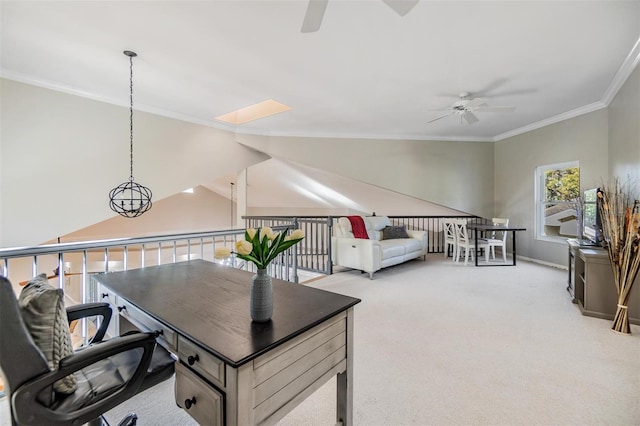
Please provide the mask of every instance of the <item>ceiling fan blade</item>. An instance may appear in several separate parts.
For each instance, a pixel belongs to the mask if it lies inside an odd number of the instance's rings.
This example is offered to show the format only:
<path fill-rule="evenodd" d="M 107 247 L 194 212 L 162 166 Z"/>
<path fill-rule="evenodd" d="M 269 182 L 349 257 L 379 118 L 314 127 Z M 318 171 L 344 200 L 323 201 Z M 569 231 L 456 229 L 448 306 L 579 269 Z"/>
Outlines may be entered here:
<path fill-rule="evenodd" d="M 471 112 L 468 111 L 463 114 L 463 117 L 468 124 L 473 124 L 479 121 L 479 119 Z"/>
<path fill-rule="evenodd" d="M 465 106 L 469 108 L 473 108 L 486 104 L 487 100 L 483 98 L 474 98 L 465 105 Z"/>
<path fill-rule="evenodd" d="M 405 16 L 408 13 L 415 7 L 419 0 L 382 0 L 383 2 L 401 16 Z"/>
<path fill-rule="evenodd" d="M 301 33 L 309 33 L 318 31 L 321 25 L 326 8 L 329 0 L 309 0 L 307 8 L 301 29 Z"/>
<path fill-rule="evenodd" d="M 430 123 L 443 118 L 448 116 L 452 114 L 453 114 L 453 112 L 449 112 L 449 113 L 438 116 L 437 117 L 432 119 L 426 122 L 429 123 Z"/>
<path fill-rule="evenodd" d="M 511 112 L 515 111 L 516 107 L 514 106 L 482 106 L 476 109 L 477 111 L 486 112 Z"/>

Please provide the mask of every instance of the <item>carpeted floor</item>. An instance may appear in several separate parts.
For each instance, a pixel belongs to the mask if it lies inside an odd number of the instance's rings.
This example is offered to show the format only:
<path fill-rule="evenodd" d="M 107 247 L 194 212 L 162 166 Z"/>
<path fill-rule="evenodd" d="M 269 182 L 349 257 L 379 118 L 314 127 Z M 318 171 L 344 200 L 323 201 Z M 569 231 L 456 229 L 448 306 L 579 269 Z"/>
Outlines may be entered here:
<path fill-rule="evenodd" d="M 425 262 L 418 260 L 377 272 L 372 280 L 357 271 L 345 271 L 307 284 L 312 286 L 360 298 L 363 302 L 355 307 L 354 348 L 354 425 L 640 425 L 640 326 L 633 326 L 631 337 L 610 332 L 611 321 L 582 316 L 566 291 L 566 271 L 521 261 L 516 267 L 477 268 L 454 263 L 438 255 L 430 255 Z M 140 395 L 109 413 L 108 418 L 112 423 L 129 410 L 138 412 L 140 425 L 189 425 L 194 423 L 173 401 L 173 381 L 168 381 Z M 280 426 L 335 425 L 335 383 L 333 379 L 300 405 L 280 422 Z"/>

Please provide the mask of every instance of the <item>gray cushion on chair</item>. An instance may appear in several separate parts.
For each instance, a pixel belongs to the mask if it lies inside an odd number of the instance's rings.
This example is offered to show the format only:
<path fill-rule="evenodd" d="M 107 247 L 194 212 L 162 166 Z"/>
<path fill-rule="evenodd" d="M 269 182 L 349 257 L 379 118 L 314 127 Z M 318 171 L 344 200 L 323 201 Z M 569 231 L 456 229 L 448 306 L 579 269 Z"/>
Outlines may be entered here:
<path fill-rule="evenodd" d="M 40 274 L 28 282 L 21 292 L 18 300 L 23 320 L 33 339 L 44 355 L 51 370 L 56 370 L 61 359 L 73 353 L 70 333 L 66 311 L 64 305 L 64 294 L 62 289 L 55 288 L 48 283 L 46 274 Z M 67 394 L 74 392 L 76 388 L 76 383 L 74 375 L 70 375 L 54 383 L 54 391 Z"/>

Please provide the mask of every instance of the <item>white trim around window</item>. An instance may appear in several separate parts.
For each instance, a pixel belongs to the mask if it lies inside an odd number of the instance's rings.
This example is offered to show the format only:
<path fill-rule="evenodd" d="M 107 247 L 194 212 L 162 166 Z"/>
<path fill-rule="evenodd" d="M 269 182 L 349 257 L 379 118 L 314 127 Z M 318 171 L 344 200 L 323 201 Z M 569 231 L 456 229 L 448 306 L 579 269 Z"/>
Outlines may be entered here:
<path fill-rule="evenodd" d="M 551 201 L 546 199 L 545 186 L 545 176 L 548 171 L 575 168 L 579 168 L 579 161 L 566 162 L 539 166 L 534 170 L 535 224 L 535 239 L 543 241 L 566 244 L 567 239 L 573 237 L 573 235 L 552 235 L 547 233 L 548 226 L 545 226 L 547 218 L 545 211 L 548 205 L 566 205 L 569 211 L 571 201 L 565 200 L 557 200 Z M 576 228 L 568 230 L 563 228 L 564 233 L 577 230 L 577 224 L 572 222 L 565 225 Z M 559 222 L 554 218 L 554 224 Z M 560 223 L 563 219 L 564 218 L 560 218 Z M 561 225 L 558 229 L 562 229 Z M 562 212 L 558 214 L 561 216 Z M 567 213 L 570 219 L 570 215 Z"/>

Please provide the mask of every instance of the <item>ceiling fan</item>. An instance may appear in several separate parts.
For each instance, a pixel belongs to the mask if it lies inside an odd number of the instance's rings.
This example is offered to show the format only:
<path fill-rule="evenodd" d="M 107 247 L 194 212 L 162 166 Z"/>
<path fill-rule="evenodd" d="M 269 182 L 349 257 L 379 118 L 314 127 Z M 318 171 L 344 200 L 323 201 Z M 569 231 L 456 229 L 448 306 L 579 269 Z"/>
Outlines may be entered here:
<path fill-rule="evenodd" d="M 329 0 L 309 0 L 301 29 L 301 33 L 309 33 L 318 31 L 321 25 L 326 8 Z M 417 4 L 419 0 L 382 0 L 383 2 L 401 16 L 406 15 Z"/>
<path fill-rule="evenodd" d="M 481 98 L 471 98 L 470 92 L 461 92 L 459 95 L 459 100 L 450 106 L 445 107 L 432 110 L 433 111 L 448 111 L 447 113 L 434 118 L 428 121 L 427 124 L 451 115 L 459 115 L 469 124 L 473 124 L 479 121 L 474 112 L 513 112 L 516 108 L 513 106 L 491 106 L 487 104 L 487 99 Z"/>

